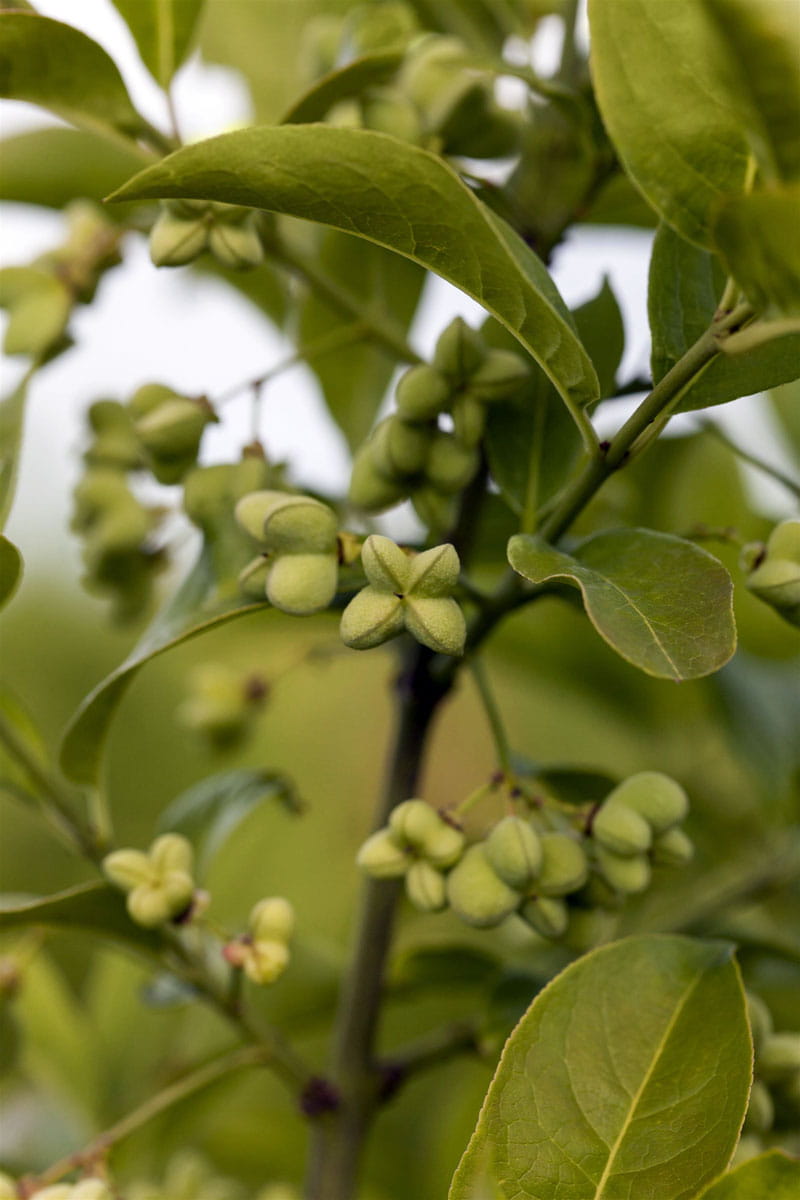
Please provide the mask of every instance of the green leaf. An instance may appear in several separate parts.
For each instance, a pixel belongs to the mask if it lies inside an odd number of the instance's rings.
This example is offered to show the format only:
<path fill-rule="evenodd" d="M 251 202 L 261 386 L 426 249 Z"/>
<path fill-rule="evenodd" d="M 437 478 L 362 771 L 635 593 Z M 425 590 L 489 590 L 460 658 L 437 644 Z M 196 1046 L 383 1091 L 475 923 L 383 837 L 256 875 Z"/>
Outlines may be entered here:
<path fill-rule="evenodd" d="M 623 529 L 598 534 L 578 544 L 572 556 L 562 553 L 535 536 L 520 534 L 509 540 L 508 557 L 513 569 L 534 584 L 561 578 L 580 589 L 587 614 L 600 635 L 621 656 L 650 675 L 679 681 L 709 675 L 728 661 L 735 649 L 731 578 L 723 566 L 706 551 L 683 539 L 645 529 Z"/>
<path fill-rule="evenodd" d="M 164 88 L 168 87 L 175 73 L 188 54 L 197 22 L 203 7 L 204 0 L 113 0 L 114 5 L 130 29 L 142 60 L 157 82 Z"/>
<path fill-rule="evenodd" d="M 112 719 L 123 696 L 142 667 L 153 658 L 186 641 L 237 617 L 261 609 L 263 605 L 242 602 L 241 598 L 226 591 L 221 594 L 217 576 L 212 566 L 213 550 L 206 544 L 196 564 L 175 596 L 146 632 L 130 656 L 86 697 L 67 727 L 61 747 L 61 765 L 66 776 L 76 782 L 90 785 L 98 783 L 104 744 Z"/>
<path fill-rule="evenodd" d="M 616 390 L 616 373 L 619 367 L 625 347 L 625 330 L 619 306 L 608 279 L 605 275 L 600 289 L 595 297 L 573 310 L 574 320 L 582 341 L 592 360 L 599 379 L 601 398 L 612 396 Z"/>
<path fill-rule="evenodd" d="M 617 172 L 599 190 L 582 221 L 589 224 L 631 226 L 637 228 L 655 228 L 658 224 L 657 215 L 628 177 L 622 172 Z"/>
<path fill-rule="evenodd" d="M 57 21 L 34 14 L 11 12 L 0 14 L 0 95 L 11 99 L 28 101 L 50 110 L 68 122 L 102 135 L 136 137 L 148 126 L 133 106 L 117 67 L 101 46 L 79 30 Z"/>
<path fill-rule="evenodd" d="M 365 89 L 381 85 L 391 80 L 403 61 L 404 53 L 399 51 L 384 51 L 379 53 L 370 54 L 353 60 L 340 69 L 330 72 L 317 81 L 283 116 L 281 124 L 301 124 L 322 121 L 333 106 L 341 101 L 359 96 Z"/>
<path fill-rule="evenodd" d="M 127 914 L 124 898 L 120 891 L 101 881 L 78 885 L 50 896 L 36 897 L 0 896 L 0 931 L 27 926 L 40 926 L 45 928 L 85 930 L 103 938 L 118 942 L 150 955 L 157 954 L 163 943 L 159 934 L 135 924 Z"/>
<path fill-rule="evenodd" d="M 408 327 L 418 304 L 425 275 L 415 264 L 374 244 L 344 235 L 334 230 L 325 230 L 318 254 L 320 266 L 343 290 L 351 292 L 359 305 L 372 316 L 386 318 L 402 334 Z M 363 441 L 369 432 L 397 361 L 384 347 L 362 336 L 361 340 L 313 358 L 309 364 L 321 384 L 328 409 L 354 451 Z M 355 318 L 330 304 L 312 288 L 302 303 L 299 312 L 299 349 L 336 330 L 352 326 Z"/>
<path fill-rule="evenodd" d="M 725 276 L 716 256 L 688 242 L 667 225 L 662 225 L 656 236 L 650 265 L 648 307 L 652 341 L 652 370 L 654 383 L 658 383 L 664 376 L 710 326 L 724 288 Z M 684 394 L 676 411 L 688 411 L 717 405 L 779 385 L 796 378 L 800 359 L 800 335 L 781 338 L 732 357 L 720 353 Z"/>
<path fill-rule="evenodd" d="M 22 557 L 16 546 L 3 535 L 0 535 L 0 608 L 4 607 L 7 602 L 13 597 L 22 575 L 23 567 Z"/>
<path fill-rule="evenodd" d="M 28 372 L 11 394 L 0 401 L 0 529 L 4 528 L 13 502 L 22 434 L 27 387 L 32 372 Z"/>
<path fill-rule="evenodd" d="M 496 1195 L 509 1200 L 562 1196 L 584 1199 L 686 1200 L 727 1165 L 735 1145 L 748 1100 L 752 1050 L 741 983 L 730 946 L 671 936 L 640 936 L 599 948 L 572 964 L 541 992 L 508 1040 L 470 1142 L 453 1179 L 448 1200 L 477 1200 Z"/>
<path fill-rule="evenodd" d="M 0 174 L 0 199 L 61 209 L 76 198 L 86 198 L 99 202 L 141 166 L 141 156 L 134 150 L 115 144 L 86 131 L 55 127 L 32 130 L 3 140 L 0 147 L 3 168 Z M 128 206 L 120 206 L 119 210 L 109 207 L 106 211 L 111 218 L 125 219 L 129 211 Z"/>
<path fill-rule="evenodd" d="M 559 389 L 569 390 L 577 403 L 589 403 L 597 397 L 598 387 L 594 369 L 574 330 L 572 320 L 544 266 L 515 233 L 481 204 L 445 161 L 423 150 L 371 131 L 305 125 L 241 130 L 183 148 L 140 174 L 112 196 L 119 200 L 172 197 L 206 198 L 278 211 L 336 227 L 390 249 L 437 273 L 478 301 L 516 336 Z"/>
<path fill-rule="evenodd" d="M 238 769 L 219 773 L 202 780 L 177 796 L 161 814 L 158 823 L 159 832 L 178 831 L 200 846 L 203 864 L 208 864 L 242 821 L 265 801 L 276 801 L 295 814 L 303 811 L 303 806 L 290 780 L 278 773 L 260 769 Z"/>
<path fill-rule="evenodd" d="M 434 945 L 411 947 L 399 956 L 393 964 L 389 984 L 392 991 L 403 995 L 409 992 L 461 989 L 485 986 L 496 978 L 501 968 L 501 960 L 485 950 L 465 945 L 444 943 Z"/>
<path fill-rule="evenodd" d="M 718 209 L 714 223 L 714 240 L 730 271 L 753 305 L 760 310 L 776 310 L 781 313 L 800 314 L 800 184 L 729 198 Z"/>
<path fill-rule="evenodd" d="M 5 683 L 0 688 L 0 719 L 31 762 L 44 769 L 48 770 L 48 754 L 45 742 L 37 724 L 25 706 Z M 28 773 L 20 764 L 17 758 L 8 749 L 4 742 L 0 740 L 0 786 L 10 787 L 15 796 L 31 799 L 28 792 L 32 782 Z"/>
<path fill-rule="evenodd" d="M 783 1200 L 795 1200 L 800 1193 L 800 1162 L 777 1150 L 772 1150 L 744 1163 L 725 1175 L 699 1194 L 697 1200 Z"/>
<path fill-rule="evenodd" d="M 743 192 L 749 155 L 737 82 L 715 24 L 702 1 L 678 4 L 649 0 L 590 0 L 591 60 L 597 98 L 603 119 L 628 173 L 660 215 L 691 241 L 710 246 L 712 210 L 723 196 Z"/>

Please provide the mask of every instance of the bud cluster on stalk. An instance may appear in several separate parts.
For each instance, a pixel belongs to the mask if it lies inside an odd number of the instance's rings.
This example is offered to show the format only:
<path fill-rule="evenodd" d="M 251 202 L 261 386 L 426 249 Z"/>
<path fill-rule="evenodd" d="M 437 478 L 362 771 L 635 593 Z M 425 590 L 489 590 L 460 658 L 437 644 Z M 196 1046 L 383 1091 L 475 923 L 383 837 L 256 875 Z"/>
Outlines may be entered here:
<path fill-rule="evenodd" d="M 650 880 L 650 860 L 677 865 L 691 856 L 691 845 L 677 825 L 687 811 L 686 796 L 677 783 L 665 776 L 651 772 L 632 777 L 616 788 L 596 813 L 590 834 L 584 820 L 572 825 L 560 810 L 550 810 L 546 802 L 532 813 L 509 813 L 487 830 L 479 840 L 468 844 L 454 815 L 436 810 L 420 798 L 406 801 L 392 811 L 387 826 L 374 833 L 362 846 L 356 861 L 367 874 L 380 878 L 404 877 L 410 901 L 422 911 L 438 911 L 448 907 L 466 924 L 479 928 L 493 928 L 515 913 L 544 938 L 557 939 L 568 933 L 571 901 L 582 907 L 604 904 L 592 886 L 598 882 L 620 895 L 641 891 Z"/>
<path fill-rule="evenodd" d="M 748 1015 L 754 1047 L 754 1077 L 737 1161 L 762 1152 L 767 1146 L 765 1139 L 770 1134 L 786 1129 L 796 1129 L 800 1114 L 800 1031 L 775 1032 L 771 1012 L 761 997 L 754 993 L 747 992 Z"/>
<path fill-rule="evenodd" d="M 451 520 L 454 497 L 470 483 L 481 466 L 480 443 L 485 429 L 487 405 L 513 394 L 530 373 L 524 358 L 511 351 L 488 348 L 480 334 L 458 317 L 444 330 L 437 343 L 432 362 L 413 366 L 399 379 L 395 395 L 396 410 L 373 430 L 354 458 L 349 493 L 351 503 L 367 512 L 380 512 L 410 498 L 419 516 L 429 527 L 441 528 Z M 447 417 L 451 429 L 440 425 L 440 417 Z"/>
<path fill-rule="evenodd" d="M 263 261 L 264 252 L 258 229 L 258 214 L 251 209 L 203 200 L 181 199 L 162 202 L 161 211 L 150 232 L 150 256 L 156 266 L 176 267 L 188 264 L 208 250 L 222 266 L 235 270 L 246 270 L 257 266 Z"/>
<path fill-rule="evenodd" d="M 742 554 L 742 567 L 747 572 L 746 585 L 752 593 L 775 609 L 782 618 L 792 625 L 800 626 L 800 517 L 783 521 L 773 529 L 766 543 L 751 543 L 744 547 Z"/>

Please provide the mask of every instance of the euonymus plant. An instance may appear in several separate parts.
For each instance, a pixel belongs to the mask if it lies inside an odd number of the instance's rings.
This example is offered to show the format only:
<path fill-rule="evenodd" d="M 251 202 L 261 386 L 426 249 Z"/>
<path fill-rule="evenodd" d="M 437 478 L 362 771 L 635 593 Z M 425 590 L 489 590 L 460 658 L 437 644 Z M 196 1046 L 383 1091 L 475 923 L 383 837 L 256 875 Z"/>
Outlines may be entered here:
<path fill-rule="evenodd" d="M 64 238 L 50 252 L 0 271 L 6 350 L 27 368 L 2 405 L 1 514 L 11 508 L 27 393 L 89 326 L 77 320 L 138 241 L 148 243 L 154 273 L 214 276 L 289 340 L 291 352 L 245 382 L 233 358 L 225 394 L 198 394 L 180 379 L 190 347 L 176 346 L 171 379 L 153 378 L 131 313 L 142 375 L 86 402 L 81 471 L 66 524 L 81 546 L 84 585 L 132 635 L 111 671 L 95 598 L 70 617 L 56 580 L 26 586 L 35 636 L 14 601 L 23 556 L 10 539 L 0 541 L 10 661 L 21 674 L 0 696 L 1 779 L 10 849 L 1 915 L 6 1130 L 0 1138 L 1 1200 L 745 1200 L 800 1197 L 800 810 L 798 806 L 800 566 L 799 482 L 790 473 L 800 447 L 800 12 L 794 0 L 590 0 L 588 57 L 576 0 L 115 0 L 172 119 L 158 128 L 135 109 L 116 64 L 91 36 L 19 2 L 0 4 L 0 89 L 62 119 L 3 142 L 3 198 L 64 211 Z M 610 282 L 570 311 L 547 269 L 591 225 L 653 229 L 649 282 L 650 365 L 621 374 L 625 327 Z M 335 496 L 304 484 L 304 463 L 277 460 L 261 401 L 291 403 L 290 367 L 308 367 L 351 454 L 349 485 Z M 172 79 L 192 49 L 238 70 L 251 89 L 254 124 L 183 146 Z M 97 679 L 51 755 L 47 733 L 69 643 Z M 430 275 L 475 300 L 476 319 L 429 320 L 424 356 L 409 329 Z M 706 411 L 757 392 L 760 416 L 733 436 Z M 528 49 L 540 25 L 564 44 L 556 70 L 537 74 Z M 227 422 L 241 449 L 218 462 L 206 435 Z M 46 682 L 36 682 L 16 644 L 35 647 Z"/>

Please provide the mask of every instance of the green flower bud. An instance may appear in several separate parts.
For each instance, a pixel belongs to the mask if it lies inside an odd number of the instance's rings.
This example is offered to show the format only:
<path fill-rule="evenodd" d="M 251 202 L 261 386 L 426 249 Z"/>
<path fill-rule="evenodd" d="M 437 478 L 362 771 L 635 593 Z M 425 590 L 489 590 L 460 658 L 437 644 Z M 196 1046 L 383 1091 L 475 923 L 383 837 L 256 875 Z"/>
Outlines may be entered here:
<path fill-rule="evenodd" d="M 659 772 L 642 772 L 628 778 L 616 787 L 606 799 L 604 807 L 610 803 L 622 805 L 641 815 L 650 825 L 654 834 L 661 834 L 685 818 L 689 808 L 688 799 L 684 790 L 676 781 Z"/>
<path fill-rule="evenodd" d="M 569 922 L 569 910 L 567 904 L 561 899 L 541 896 L 525 901 L 519 913 L 531 927 L 542 936 L 549 939 L 558 939 L 566 932 Z"/>
<path fill-rule="evenodd" d="M 453 866 L 462 856 L 465 843 L 464 835 L 460 830 L 442 820 L 440 828 L 426 836 L 422 848 L 422 852 L 427 860 L 435 867 L 443 870 Z"/>
<path fill-rule="evenodd" d="M 509 815 L 500 821 L 490 832 L 485 842 L 485 855 L 492 868 L 501 879 L 511 887 L 520 890 L 526 889 L 538 873 L 543 857 L 541 842 L 537 833 L 527 821 L 520 817 Z"/>
<path fill-rule="evenodd" d="M 124 849 L 112 853 L 103 860 L 103 870 L 106 876 L 115 886 L 127 892 L 140 885 L 148 882 L 152 876 L 152 867 L 149 856 L 140 851 L 132 849 Z"/>
<path fill-rule="evenodd" d="M 778 1082 L 788 1079 L 800 1070 L 800 1032 L 780 1032 L 768 1034 L 761 1045 L 756 1064 L 759 1077 L 768 1082 Z"/>
<path fill-rule="evenodd" d="M 269 897 L 259 901 L 252 910 L 249 917 L 249 928 L 255 940 L 264 939 L 288 942 L 293 934 L 295 922 L 294 910 L 289 901 L 282 897 Z"/>
<path fill-rule="evenodd" d="M 467 324 L 462 318 L 458 317 L 449 324 L 438 339 L 433 359 L 434 367 L 458 386 L 468 380 L 486 359 L 488 351 L 480 333 Z"/>
<path fill-rule="evenodd" d="M 415 907 L 424 912 L 436 912 L 447 906 L 445 877 L 428 862 L 424 860 L 417 860 L 410 865 L 405 880 L 405 885 L 408 898 Z"/>
<path fill-rule="evenodd" d="M 694 847 L 690 838 L 680 828 L 673 828 L 658 836 L 653 840 L 652 855 L 653 862 L 661 865 L 674 866 L 681 866 L 691 861 L 694 854 Z"/>
<path fill-rule="evenodd" d="M 154 927 L 179 915 L 188 908 L 194 893 L 194 883 L 191 875 L 193 855 L 191 844 L 179 834 L 165 834 L 154 841 L 147 855 L 127 849 L 112 853 L 103 860 L 103 870 L 110 881 L 128 893 L 127 904 L 129 914 L 136 923 L 146 927 Z"/>
<path fill-rule="evenodd" d="M 208 248 L 220 264 L 232 270 L 242 270 L 251 269 L 261 264 L 264 258 L 264 251 L 254 215 L 250 214 L 243 222 L 234 224 L 217 221 L 211 226 L 208 235 Z"/>
<path fill-rule="evenodd" d="M 484 404 L 467 391 L 461 394 L 455 401 L 452 411 L 454 434 L 458 442 L 467 447 L 476 447 L 480 442 L 484 434 L 486 422 L 486 412 Z"/>
<path fill-rule="evenodd" d="M 362 845 L 357 856 L 357 864 L 366 874 L 378 878 L 396 878 L 405 874 L 411 860 L 408 851 L 398 843 L 393 834 L 388 829 L 381 829 L 369 837 Z"/>
<path fill-rule="evenodd" d="M 361 555 L 362 566 L 371 587 L 378 591 L 402 595 L 408 590 L 412 567 L 411 559 L 390 539 L 382 535 L 374 535 L 368 537 L 362 546 Z"/>
<path fill-rule="evenodd" d="M 190 263 L 204 251 L 208 243 L 209 221 L 204 216 L 186 219 L 165 208 L 160 214 L 150 231 L 149 246 L 151 261 L 158 267 L 177 267 Z"/>
<path fill-rule="evenodd" d="M 373 457 L 371 441 L 367 441 L 360 448 L 354 458 L 348 494 L 350 500 L 353 505 L 368 512 L 381 512 L 396 505 L 407 497 L 407 490 L 402 482 L 384 477 L 376 467 Z"/>
<path fill-rule="evenodd" d="M 152 383 L 140 386 L 128 402 L 127 408 L 136 421 L 170 401 L 186 399 L 167 385 Z"/>
<path fill-rule="evenodd" d="M 340 623 L 340 636 L 345 645 L 355 649 L 367 649 L 377 646 L 399 634 L 404 629 L 405 619 L 402 600 L 395 596 L 368 586 L 354 596 L 343 611 Z"/>
<path fill-rule="evenodd" d="M 173 914 L 169 899 L 161 886 L 144 884 L 130 893 L 127 899 L 127 909 L 132 920 L 137 924 L 145 928 L 154 928 L 167 922 Z M 189 903 L 191 892 L 187 895 L 185 907 Z"/>
<path fill-rule="evenodd" d="M 411 562 L 407 582 L 406 591 L 416 597 L 430 598 L 447 596 L 457 587 L 460 570 L 460 561 L 454 546 L 448 542 L 420 553 Z"/>
<path fill-rule="evenodd" d="M 599 846 L 597 850 L 597 862 L 603 876 L 610 885 L 618 891 L 625 894 L 635 894 L 645 890 L 650 882 L 651 870 L 649 861 L 645 854 L 621 856 Z"/>
<path fill-rule="evenodd" d="M 458 656 L 463 654 L 466 637 L 466 622 L 458 603 L 452 598 L 430 598 L 418 597 L 415 593 L 406 597 L 403 615 L 406 629 L 417 641 L 438 653 Z"/>
<path fill-rule="evenodd" d="M 461 859 L 446 877 L 446 896 L 453 910 L 467 924 L 483 928 L 497 925 L 517 908 L 520 902 L 519 893 L 511 888 L 498 877 L 487 860 L 483 846 L 479 844 L 468 848 Z"/>
<path fill-rule="evenodd" d="M 651 827 L 645 818 L 631 808 L 621 803 L 607 800 L 595 814 L 592 824 L 592 836 L 598 844 L 616 855 L 627 856 L 637 855 L 649 849 L 652 839 Z"/>
<path fill-rule="evenodd" d="M 405 844 L 417 852 L 423 851 L 428 837 L 439 832 L 443 824 L 441 817 L 431 805 L 420 799 L 411 799 L 401 803 L 392 810 L 389 819 L 389 828 L 394 838 L 401 844 Z"/>
<path fill-rule="evenodd" d="M 792 518 L 782 522 L 773 529 L 767 540 L 767 556 L 800 564 L 800 518 Z"/>
<path fill-rule="evenodd" d="M 380 132 L 385 133 L 412 144 L 420 144 L 422 137 L 422 126 L 419 113 L 413 102 L 398 89 L 383 88 L 371 90 L 362 101 L 361 108 L 365 127 Z"/>
<path fill-rule="evenodd" d="M 757 995 L 748 991 L 746 996 L 748 1015 L 755 1051 L 756 1058 L 758 1058 L 761 1047 L 765 1041 L 773 1032 L 773 1023 L 771 1014 L 765 1002 Z"/>
<path fill-rule="evenodd" d="M 247 946 L 241 965 L 249 979 L 256 984 L 265 985 L 276 981 L 285 971 L 290 959 L 290 953 L 285 941 L 265 938 L 255 940 Z"/>
<path fill-rule="evenodd" d="M 333 555 L 314 553 L 307 554 L 287 553 L 275 558 L 270 567 L 267 579 L 266 595 L 271 604 L 285 613 L 296 615 L 309 615 L 327 608 L 335 596 L 338 579 L 338 563 Z"/>
<path fill-rule="evenodd" d="M 439 430 L 431 439 L 427 461 L 425 467 L 425 479 L 430 486 L 447 495 L 453 494 L 463 489 L 473 478 L 478 468 L 480 460 L 479 454 L 474 447 L 465 445 L 457 440 L 453 435 Z"/>
<path fill-rule="evenodd" d="M 773 1126 L 775 1114 L 773 1101 L 768 1088 L 761 1080 L 755 1079 L 752 1086 L 744 1125 L 744 1129 L 749 1132 L 765 1133 Z"/>
<path fill-rule="evenodd" d="M 208 424 L 219 420 L 207 401 L 184 398 L 176 398 L 165 402 L 138 420 L 135 428 L 144 448 L 156 458 L 192 458 L 196 457 L 203 431 Z"/>
<path fill-rule="evenodd" d="M 796 609 L 800 609 L 800 563 L 768 554 L 767 558 L 747 576 L 746 585 L 750 591 L 783 614 L 787 612 L 793 614 Z"/>
<path fill-rule="evenodd" d="M 335 552 L 338 527 L 338 518 L 330 507 L 308 496 L 283 494 L 281 503 L 276 503 L 265 518 L 263 535 L 266 548 L 273 553 L 281 555 L 296 552 L 304 554 L 330 554 Z"/>
<path fill-rule="evenodd" d="M 554 832 L 541 835 L 542 862 L 536 885 L 537 894 L 545 896 L 561 896 L 577 890 L 585 883 L 588 875 L 588 861 L 582 845 L 572 837 L 566 834 Z"/>
<path fill-rule="evenodd" d="M 424 468 L 434 434 L 431 424 L 410 422 L 399 417 L 389 417 L 387 425 L 387 448 L 389 460 L 396 474 L 402 476 L 416 475 Z"/>
<path fill-rule="evenodd" d="M 522 356 L 511 351 L 492 349 L 469 379 L 469 390 L 472 395 L 485 403 L 508 398 L 513 395 L 530 376 L 529 366 Z"/>
<path fill-rule="evenodd" d="M 425 364 L 417 364 L 405 372 L 398 381 L 395 398 L 398 415 L 405 421 L 420 422 L 433 420 L 448 408 L 453 387 L 439 368 Z"/>

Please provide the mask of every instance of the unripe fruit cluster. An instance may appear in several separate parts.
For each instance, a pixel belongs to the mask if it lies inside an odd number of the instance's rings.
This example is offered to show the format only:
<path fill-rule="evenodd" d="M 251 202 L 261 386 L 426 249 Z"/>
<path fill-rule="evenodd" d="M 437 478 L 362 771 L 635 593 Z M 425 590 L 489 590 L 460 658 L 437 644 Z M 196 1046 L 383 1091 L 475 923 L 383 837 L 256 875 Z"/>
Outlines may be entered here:
<path fill-rule="evenodd" d="M 258 215 L 248 208 L 199 200 L 172 200 L 163 202 L 161 212 L 150 232 L 150 256 L 156 266 L 176 267 L 190 263 L 206 250 L 210 251 L 222 266 L 235 270 L 254 268 L 263 261 L 264 253 L 258 230 Z"/>
<path fill-rule="evenodd" d="M 294 912 L 290 902 L 282 897 L 270 897 L 261 900 L 255 905 L 250 914 L 247 933 L 227 943 L 223 950 L 224 957 L 232 966 L 243 969 L 248 978 L 256 984 L 270 984 L 282 975 L 288 965 L 290 956 L 289 947 L 295 924 Z"/>
<path fill-rule="evenodd" d="M 435 547 L 409 558 L 390 538 L 372 534 L 363 542 L 361 561 L 368 583 L 347 605 L 341 617 L 340 634 L 346 645 L 356 649 L 369 649 L 407 631 L 422 644 L 439 653 L 459 655 L 463 652 L 467 626 L 460 608 L 451 594 L 457 584 L 460 568 L 459 557 L 450 543 Z"/>
<path fill-rule="evenodd" d="M 130 399 L 128 407 L 134 421 L 134 428 L 155 477 L 160 483 L 173 484 L 181 481 L 188 470 L 195 464 L 203 432 L 208 424 L 219 420 L 205 397 L 187 397 L 164 385 L 152 383 L 141 386 Z"/>
<path fill-rule="evenodd" d="M 785 1123 L 786 1117 L 794 1126 L 800 1114 L 800 1032 L 775 1032 L 770 1011 L 760 996 L 747 992 L 748 1011 L 754 1047 L 754 1077 L 744 1129 L 748 1135 L 758 1137 L 767 1133 L 778 1123 Z"/>
<path fill-rule="evenodd" d="M 126 902 L 129 915 L 136 923 L 147 928 L 154 928 L 167 922 L 182 918 L 191 910 L 195 889 L 192 872 L 193 864 L 193 850 L 188 840 L 179 834 L 169 833 L 157 838 L 146 853 L 128 848 L 113 852 L 103 860 L 103 870 L 109 881 L 127 894 Z"/>
<path fill-rule="evenodd" d="M 255 717 L 264 704 L 268 693 L 267 681 L 253 671 L 244 673 L 221 663 L 204 663 L 193 672 L 190 682 L 190 695 L 178 708 L 177 716 L 182 723 L 206 741 L 216 750 L 224 750 L 239 745 L 252 728 Z"/>
<path fill-rule="evenodd" d="M 235 507 L 237 523 L 259 544 L 265 559 L 264 591 L 271 604 L 282 611 L 296 615 L 307 615 L 326 609 L 335 596 L 338 577 L 338 518 L 330 507 L 310 497 L 277 491 L 263 490 L 244 496 Z"/>
<path fill-rule="evenodd" d="M 742 565 L 749 572 L 746 580 L 747 588 L 762 600 L 770 605 L 790 624 L 800 627 L 800 519 L 795 518 L 783 522 L 774 528 L 765 545 L 751 544 L 743 548 Z"/>
<path fill-rule="evenodd" d="M 692 857 L 693 847 L 689 838 L 678 826 L 688 813 L 688 799 L 682 787 L 670 777 L 657 772 L 643 772 L 630 777 L 617 786 L 606 798 L 593 817 L 591 827 L 595 864 L 602 878 L 616 891 L 623 894 L 634 894 L 645 890 L 650 883 L 652 863 L 681 866 Z"/>
<path fill-rule="evenodd" d="M 479 444 L 486 424 L 485 405 L 513 394 L 529 373 L 523 358 L 513 352 L 489 349 L 479 334 L 458 317 L 440 336 L 431 364 L 416 364 L 401 377 L 396 390 L 396 411 L 379 424 L 356 454 L 350 485 L 350 501 L 371 513 L 389 508 L 410 496 L 422 520 L 432 527 L 446 524 L 453 497 L 471 482 L 480 464 Z M 452 421 L 452 431 L 439 427 L 439 417 L 446 413 Z"/>
<path fill-rule="evenodd" d="M 358 865 L 368 874 L 377 878 L 405 878 L 406 891 L 411 902 L 422 911 L 431 912 L 444 908 L 447 902 L 445 872 L 459 860 L 464 850 L 465 840 L 462 831 L 421 799 L 409 799 L 392 810 L 388 825 L 374 833 L 362 846 L 357 857 Z"/>

